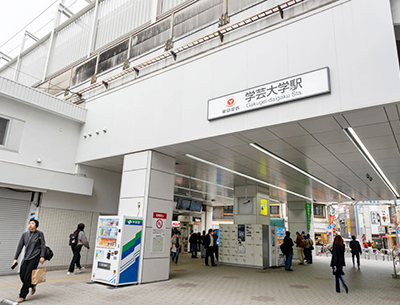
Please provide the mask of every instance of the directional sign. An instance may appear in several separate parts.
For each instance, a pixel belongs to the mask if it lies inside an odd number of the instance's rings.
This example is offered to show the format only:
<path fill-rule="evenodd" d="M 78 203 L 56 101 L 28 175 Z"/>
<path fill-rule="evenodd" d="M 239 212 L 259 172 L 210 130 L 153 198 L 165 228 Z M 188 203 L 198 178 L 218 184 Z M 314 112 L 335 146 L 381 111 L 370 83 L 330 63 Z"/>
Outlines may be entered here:
<path fill-rule="evenodd" d="M 400 236 L 400 228 L 397 232 L 397 234 L 399 234 Z"/>
<path fill-rule="evenodd" d="M 333 228 L 330 226 L 328 226 L 329 231 L 331 229 Z"/>

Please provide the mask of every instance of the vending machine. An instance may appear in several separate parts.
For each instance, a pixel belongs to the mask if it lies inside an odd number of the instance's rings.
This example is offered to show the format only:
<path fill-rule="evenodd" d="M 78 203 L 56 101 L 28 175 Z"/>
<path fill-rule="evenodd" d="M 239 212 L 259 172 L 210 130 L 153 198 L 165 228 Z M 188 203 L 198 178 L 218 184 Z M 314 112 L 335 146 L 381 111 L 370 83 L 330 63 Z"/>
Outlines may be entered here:
<path fill-rule="evenodd" d="M 285 236 L 285 228 L 281 227 L 277 227 L 271 226 L 269 231 L 270 235 L 270 249 L 269 247 L 270 255 L 269 254 L 270 262 L 270 267 L 277 267 L 284 266 L 283 262 L 284 256 L 282 252 L 280 251 L 280 247 L 284 240 Z"/>
<path fill-rule="evenodd" d="M 95 282 L 99 282 L 115 286 L 138 283 L 139 260 L 141 252 L 141 241 L 143 220 L 137 217 L 123 216 L 100 216 L 98 221 L 96 243 L 91 280 Z"/>

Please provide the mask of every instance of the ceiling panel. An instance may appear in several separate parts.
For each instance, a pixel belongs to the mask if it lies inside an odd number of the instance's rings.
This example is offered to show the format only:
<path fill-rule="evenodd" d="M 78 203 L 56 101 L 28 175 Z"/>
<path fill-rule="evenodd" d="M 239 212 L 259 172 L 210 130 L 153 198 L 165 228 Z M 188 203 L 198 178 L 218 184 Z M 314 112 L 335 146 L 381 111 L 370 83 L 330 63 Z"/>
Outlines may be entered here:
<path fill-rule="evenodd" d="M 305 121 L 301 121 L 299 124 L 308 132 L 314 134 L 326 132 L 331 132 L 337 130 L 337 131 L 341 131 L 341 127 L 336 121 L 333 117 L 329 116 L 329 117 L 318 118 L 314 119 L 310 119 Z"/>
<path fill-rule="evenodd" d="M 359 126 L 370 125 L 374 124 L 387 122 L 387 117 L 386 115 L 383 107 L 374 107 L 374 108 L 359 110 L 343 114 L 344 118 L 349 122 L 351 127 L 355 127 Z"/>
<path fill-rule="evenodd" d="M 309 133 L 304 129 L 297 123 L 289 123 L 287 124 L 271 127 L 267 127 L 269 128 L 267 129 L 280 138 L 289 138 L 306 135 Z"/>
<path fill-rule="evenodd" d="M 342 130 L 348 124 L 353 127 L 392 183 L 396 187 L 400 186 L 400 154 L 398 144 L 400 140 L 400 125 L 397 105 L 385 106 L 390 113 L 387 117 L 383 106 L 306 120 L 300 122 L 279 125 L 179 144 L 162 147 L 155 150 L 176 158 L 176 172 L 187 176 L 206 181 L 193 183 L 188 178 L 184 179 L 176 174 L 176 185 L 192 190 L 210 205 L 232 204 L 232 199 L 225 200 L 217 196 L 233 197 L 233 192 L 217 185 L 232 186 L 255 184 L 253 181 L 219 168 L 190 159 L 184 154 L 190 154 L 247 175 L 306 196 L 311 196 L 319 202 L 332 201 L 339 202 L 348 200 L 339 194 L 252 147 L 248 143 L 255 142 L 273 153 L 355 198 L 356 200 L 393 199 L 393 196 L 375 172 Z M 122 172 L 123 155 L 84 163 L 91 166 Z M 284 191 L 270 188 L 270 198 L 284 202 L 288 200 L 299 200 L 297 196 L 289 195 Z M 184 196 L 188 192 L 181 189 L 175 193 Z M 374 178 L 371 182 L 365 177 L 367 173 Z M 215 197 L 215 202 L 209 200 Z"/>
<path fill-rule="evenodd" d="M 344 132 L 343 130 L 334 130 L 334 131 L 318 133 L 312 135 L 316 138 L 317 142 L 318 141 L 322 144 L 328 144 L 342 142 L 346 142 L 349 140 L 347 136 Z"/>

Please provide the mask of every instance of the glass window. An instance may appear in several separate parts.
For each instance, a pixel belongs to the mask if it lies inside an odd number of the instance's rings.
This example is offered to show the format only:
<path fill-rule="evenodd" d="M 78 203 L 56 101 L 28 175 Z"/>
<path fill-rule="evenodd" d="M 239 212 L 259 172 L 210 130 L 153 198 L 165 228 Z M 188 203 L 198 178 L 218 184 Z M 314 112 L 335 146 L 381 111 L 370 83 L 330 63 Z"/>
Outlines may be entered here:
<path fill-rule="evenodd" d="M 270 214 L 275 214 L 273 215 L 279 214 L 279 206 L 272 206 L 271 204 L 270 209 Z"/>
<path fill-rule="evenodd" d="M 0 145 L 5 145 L 6 135 L 9 123 L 9 120 L 4 118 L 1 118 L 0 116 Z"/>
<path fill-rule="evenodd" d="M 233 206 L 224 206 L 223 209 L 223 215 L 233 215 Z"/>
<path fill-rule="evenodd" d="M 314 205 L 313 210 L 314 208 L 314 216 L 319 217 L 323 217 L 325 216 L 325 212 L 324 212 L 325 210 L 323 205 Z"/>

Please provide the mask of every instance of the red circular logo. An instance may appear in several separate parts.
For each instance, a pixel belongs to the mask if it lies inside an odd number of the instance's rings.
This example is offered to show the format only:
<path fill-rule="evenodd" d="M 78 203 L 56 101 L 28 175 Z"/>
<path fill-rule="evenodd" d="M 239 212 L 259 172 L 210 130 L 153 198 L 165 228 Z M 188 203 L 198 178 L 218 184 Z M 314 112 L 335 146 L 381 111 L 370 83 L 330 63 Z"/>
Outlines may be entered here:
<path fill-rule="evenodd" d="M 227 108 L 228 107 L 231 107 L 235 105 L 236 101 L 235 102 L 235 98 L 232 97 L 228 99 L 226 103 Z"/>

